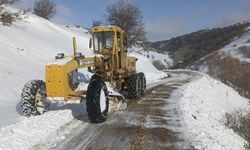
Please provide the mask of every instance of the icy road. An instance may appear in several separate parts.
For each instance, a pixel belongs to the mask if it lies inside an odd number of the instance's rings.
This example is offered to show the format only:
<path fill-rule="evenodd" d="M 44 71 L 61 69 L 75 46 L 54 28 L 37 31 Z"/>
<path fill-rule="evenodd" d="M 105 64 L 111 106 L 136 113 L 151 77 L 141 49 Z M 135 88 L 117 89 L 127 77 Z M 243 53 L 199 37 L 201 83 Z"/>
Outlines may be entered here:
<path fill-rule="evenodd" d="M 49 148 L 64 150 L 73 149 L 80 149 L 78 150 L 87 149 L 192 149 L 189 143 L 184 140 L 182 134 L 183 128 L 179 122 L 180 120 L 180 114 L 177 103 L 179 97 L 175 97 L 173 91 L 178 87 L 191 80 L 195 76 L 192 74 L 182 73 L 178 74 L 172 73 L 170 78 L 163 80 L 159 84 L 148 89 L 146 96 L 139 100 L 130 100 L 127 111 L 121 111 L 110 116 L 108 120 L 101 124 L 87 124 L 84 122 L 72 130 L 69 135 L 64 138 L 66 139 L 55 144 L 57 146 Z M 87 121 L 86 117 L 85 115 L 83 120 Z"/>

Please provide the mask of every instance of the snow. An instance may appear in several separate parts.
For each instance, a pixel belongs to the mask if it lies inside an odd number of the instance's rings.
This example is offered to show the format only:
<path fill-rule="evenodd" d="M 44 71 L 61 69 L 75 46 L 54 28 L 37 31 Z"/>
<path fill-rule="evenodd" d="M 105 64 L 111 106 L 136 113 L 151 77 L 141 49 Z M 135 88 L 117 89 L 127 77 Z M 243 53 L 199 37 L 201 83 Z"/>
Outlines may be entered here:
<path fill-rule="evenodd" d="M 137 72 L 143 72 L 145 75 L 147 82 L 147 83 L 156 82 L 156 80 L 160 80 L 159 79 L 167 77 L 167 74 L 161 71 L 157 70 L 147 58 L 143 56 L 139 55 L 135 53 L 131 53 L 128 55 L 133 56 L 138 58 L 137 64 L 136 68 L 137 66 Z"/>
<path fill-rule="evenodd" d="M 79 52 L 83 52 L 86 56 L 91 54 L 91 52 L 88 48 L 88 36 L 90 35 L 84 34 L 87 31 L 83 29 L 78 29 L 82 32 L 75 32 L 76 28 L 67 28 L 61 25 L 54 24 L 48 21 L 36 16 L 31 14 L 27 14 L 27 18 L 22 21 L 16 21 L 13 25 L 9 27 L 0 25 L 0 49 L 1 53 L 0 60 L 0 83 L 1 81 L 0 90 L 0 121 L 0 127 L 12 123 L 17 122 L 20 118 L 20 114 L 16 110 L 16 106 L 20 98 L 20 94 L 24 84 L 30 80 L 35 79 L 44 79 L 45 73 L 45 65 L 50 62 L 54 61 L 54 57 L 57 53 L 62 52 L 68 54 L 72 54 L 72 37 L 75 36 L 77 37 L 77 41 Z M 3 115 L 7 113 L 8 111 L 8 115 Z"/>
<path fill-rule="evenodd" d="M 246 30 L 246 33 L 245 33 L 241 36 L 232 41 L 232 42 L 224 47 L 225 48 L 220 49 L 220 52 L 226 52 L 230 54 L 234 57 L 238 59 L 242 62 L 245 62 L 250 63 L 250 59 L 249 56 L 246 55 L 245 55 L 243 51 L 246 51 L 244 52 L 249 54 L 248 55 L 250 54 L 250 28 L 249 26 Z M 242 50 L 242 47 L 248 47 L 248 49 L 246 50 Z"/>
<path fill-rule="evenodd" d="M 76 102 L 71 102 L 64 105 L 63 104 L 55 106 L 53 110 L 40 116 L 35 116 L 28 118 L 22 120 L 15 124 L 6 127 L 2 127 L 0 131 L 0 150 L 18 150 L 35 149 L 36 145 L 38 145 L 49 141 L 47 140 L 55 141 L 59 138 L 64 138 L 58 136 L 61 132 L 65 133 L 63 135 L 68 133 L 63 128 L 72 128 L 78 125 L 83 122 L 81 120 L 77 120 L 74 118 L 84 115 L 84 111 L 85 105 L 80 104 Z M 83 126 L 87 124 L 86 122 Z M 50 136 L 54 134 L 54 136 Z"/>
<path fill-rule="evenodd" d="M 132 47 L 129 51 L 133 52 L 131 53 L 137 53 L 135 54 L 143 56 L 148 59 L 152 62 L 158 60 L 162 62 L 162 64 L 163 64 L 167 67 L 165 68 L 169 68 L 173 66 L 173 62 L 172 58 L 170 58 L 169 54 L 165 53 L 159 53 L 155 51 L 150 50 L 141 48 L 139 47 Z"/>
<path fill-rule="evenodd" d="M 208 73 L 209 69 L 207 62 L 210 60 L 206 58 L 208 58 L 219 52 L 221 59 L 226 56 L 229 55 L 239 60 L 242 64 L 246 64 L 249 65 L 250 61 L 250 26 L 245 29 L 246 30 L 245 33 L 240 36 L 234 38 L 231 43 L 230 43 L 222 48 L 207 55 L 199 59 L 198 63 L 194 65 L 191 65 L 190 68 L 197 68 L 198 66 L 198 70 L 205 73 Z"/>
<path fill-rule="evenodd" d="M 232 113 L 239 110 L 244 111 L 249 110 L 248 99 L 241 97 L 236 91 L 217 80 L 211 78 L 207 75 L 203 75 L 202 77 L 190 83 L 184 87 L 179 91 L 181 97 L 179 105 L 183 116 L 183 123 L 186 129 L 186 138 L 189 139 L 196 149 L 224 149 L 228 150 L 230 149 L 235 150 L 244 149 L 244 145 L 246 141 L 232 130 L 225 126 L 225 117 L 226 113 Z"/>

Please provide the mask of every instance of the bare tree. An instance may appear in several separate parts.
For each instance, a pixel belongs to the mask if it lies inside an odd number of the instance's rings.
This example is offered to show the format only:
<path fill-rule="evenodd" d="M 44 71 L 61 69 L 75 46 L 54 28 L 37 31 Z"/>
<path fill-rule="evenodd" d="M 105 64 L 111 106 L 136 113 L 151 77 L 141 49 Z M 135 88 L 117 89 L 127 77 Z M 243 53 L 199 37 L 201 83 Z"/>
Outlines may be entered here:
<path fill-rule="evenodd" d="M 144 24 L 142 21 L 143 16 L 141 11 L 138 7 L 127 0 L 118 0 L 113 2 L 107 7 L 106 12 L 107 10 L 107 23 L 113 25 L 115 25 L 122 28 L 127 34 L 128 42 L 130 46 L 133 45 L 138 41 L 146 41 L 145 35 L 146 35 Z"/>
<path fill-rule="evenodd" d="M 100 26 L 104 23 L 100 20 L 94 20 L 92 23 L 92 27 L 95 27 Z"/>
<path fill-rule="evenodd" d="M 0 0 L 0 6 L 4 4 L 12 4 L 21 0 Z"/>
<path fill-rule="evenodd" d="M 37 0 L 35 3 L 34 9 L 34 13 L 39 16 L 49 20 L 56 14 L 56 4 L 54 0 Z"/>

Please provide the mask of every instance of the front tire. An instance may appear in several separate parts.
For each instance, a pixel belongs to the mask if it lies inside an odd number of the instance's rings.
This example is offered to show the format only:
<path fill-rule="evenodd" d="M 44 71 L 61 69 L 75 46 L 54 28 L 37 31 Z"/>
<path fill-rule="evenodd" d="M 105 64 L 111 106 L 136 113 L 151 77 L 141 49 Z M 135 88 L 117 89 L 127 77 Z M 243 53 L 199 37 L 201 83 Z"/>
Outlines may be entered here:
<path fill-rule="evenodd" d="M 89 119 L 92 123 L 100 123 L 106 121 L 107 117 L 108 109 L 109 109 L 109 105 L 108 92 L 107 87 L 105 83 L 101 77 L 95 74 L 94 74 L 91 79 L 87 89 L 86 100 L 86 106 Z"/>
<path fill-rule="evenodd" d="M 49 104 L 46 100 L 46 89 L 45 82 L 44 82 L 41 80 L 32 80 L 30 81 L 24 85 L 21 95 L 21 106 L 23 114 L 28 117 L 38 115 L 40 115 L 49 110 Z"/>

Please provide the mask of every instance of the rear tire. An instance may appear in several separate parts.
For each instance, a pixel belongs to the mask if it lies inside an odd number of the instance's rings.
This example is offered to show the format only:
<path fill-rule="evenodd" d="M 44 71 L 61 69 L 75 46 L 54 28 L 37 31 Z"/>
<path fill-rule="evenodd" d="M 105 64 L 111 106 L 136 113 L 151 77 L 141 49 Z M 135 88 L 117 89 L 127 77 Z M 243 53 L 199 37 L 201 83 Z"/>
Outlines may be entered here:
<path fill-rule="evenodd" d="M 146 79 L 144 73 L 141 72 L 137 74 L 140 76 L 141 84 L 141 94 L 143 97 L 146 93 Z"/>
<path fill-rule="evenodd" d="M 21 106 L 23 114 L 28 117 L 38 115 L 40 115 L 49 110 L 49 104 L 46 99 L 46 89 L 45 82 L 44 82 L 41 80 L 32 80 L 25 84 L 22 90 L 21 97 Z"/>
<path fill-rule="evenodd" d="M 141 82 L 140 78 L 138 74 L 133 74 L 135 75 L 132 75 L 128 78 L 127 85 L 128 92 L 129 98 L 134 99 L 138 99 L 141 95 Z"/>
<path fill-rule="evenodd" d="M 86 97 L 86 106 L 89 119 L 92 123 L 100 123 L 106 121 L 107 117 L 108 109 L 109 109 L 109 105 L 108 92 L 107 87 L 105 83 L 101 77 L 95 74 L 96 75 L 93 75 L 88 86 Z"/>

